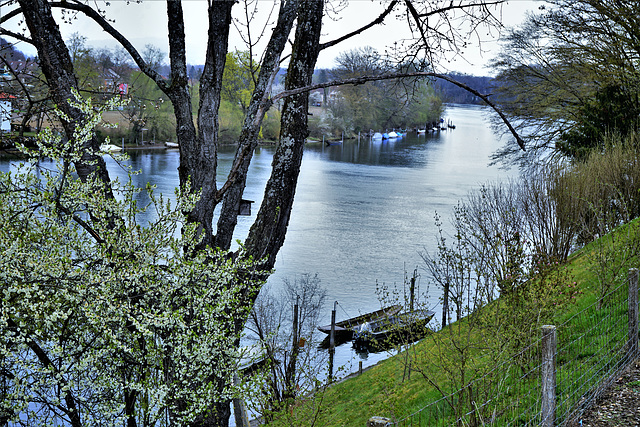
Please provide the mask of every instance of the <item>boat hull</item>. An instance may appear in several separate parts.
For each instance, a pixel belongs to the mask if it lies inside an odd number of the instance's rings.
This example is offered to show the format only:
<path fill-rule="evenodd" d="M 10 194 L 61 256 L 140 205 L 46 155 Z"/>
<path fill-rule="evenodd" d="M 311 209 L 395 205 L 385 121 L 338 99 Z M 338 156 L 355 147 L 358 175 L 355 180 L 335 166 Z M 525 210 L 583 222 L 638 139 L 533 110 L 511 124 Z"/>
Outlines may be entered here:
<path fill-rule="evenodd" d="M 371 322 L 367 325 L 362 325 L 359 330 L 355 332 L 353 339 L 355 348 L 384 346 L 389 343 L 406 341 L 408 340 L 412 342 L 425 335 L 428 330 L 427 324 L 434 316 L 436 312 L 425 310 L 413 310 L 415 311 L 401 313 L 375 322 Z"/>
<path fill-rule="evenodd" d="M 364 323 L 377 321 L 388 316 L 396 315 L 401 309 L 401 305 L 393 305 L 379 310 L 350 318 L 336 323 L 335 326 L 335 336 L 336 340 L 347 341 L 352 339 L 356 330 Z M 331 330 L 331 324 L 328 325 L 320 326 L 317 329 L 323 333 L 330 334 Z"/>

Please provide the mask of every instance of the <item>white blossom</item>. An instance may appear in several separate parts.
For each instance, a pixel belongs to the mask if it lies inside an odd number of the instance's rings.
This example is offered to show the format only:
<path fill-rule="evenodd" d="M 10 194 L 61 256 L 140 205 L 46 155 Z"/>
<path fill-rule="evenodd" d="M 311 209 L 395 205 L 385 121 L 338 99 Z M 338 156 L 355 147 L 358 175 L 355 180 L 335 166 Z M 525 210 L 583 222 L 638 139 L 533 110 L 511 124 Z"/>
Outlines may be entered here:
<path fill-rule="evenodd" d="M 36 160 L 27 161 L 11 173 L 0 173 L 0 288 L 2 303 L 0 310 L 0 382 L 0 414 L 8 414 L 12 420 L 28 417 L 30 425 L 51 425 L 51 419 L 66 425 L 75 407 L 83 426 L 122 426 L 128 416 L 135 416 L 140 425 L 184 425 L 210 408 L 212 402 L 227 400 L 239 393 L 230 380 L 236 367 L 235 345 L 240 336 L 227 333 L 235 320 L 247 317 L 238 301 L 244 292 L 258 287 L 249 280 L 252 263 L 234 260 L 212 249 L 194 253 L 197 231 L 184 217 L 198 199 L 186 189 L 177 189 L 173 204 L 154 193 L 152 185 L 140 190 L 129 182 L 112 182 L 115 199 L 104 198 L 100 182 L 93 178 L 83 182 L 74 177 L 73 163 L 81 159 L 81 148 L 99 122 L 103 108 L 75 96 L 74 106 L 85 112 L 90 120 L 77 126 L 74 138 L 66 142 L 49 131 L 41 133 L 38 150 L 57 162 L 57 170 L 36 173 Z M 137 217 L 147 209 L 154 209 L 156 219 L 148 224 L 138 224 Z M 134 200 L 140 191 L 148 192 L 152 204 L 139 207 Z M 125 395 L 134 396 L 135 415 L 126 414 Z M 223 380 L 229 386 L 221 390 L 217 381 Z"/>

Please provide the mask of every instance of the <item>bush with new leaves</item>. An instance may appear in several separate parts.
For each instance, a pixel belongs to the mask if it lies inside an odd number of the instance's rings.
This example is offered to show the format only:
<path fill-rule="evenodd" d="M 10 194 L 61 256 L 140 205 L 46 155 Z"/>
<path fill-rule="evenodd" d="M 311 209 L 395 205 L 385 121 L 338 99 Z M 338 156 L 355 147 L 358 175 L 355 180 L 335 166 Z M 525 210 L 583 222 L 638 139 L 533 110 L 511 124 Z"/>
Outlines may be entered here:
<path fill-rule="evenodd" d="M 73 102 L 91 119 L 77 126 L 77 139 L 64 141 L 45 132 L 38 149 L 53 161 L 39 164 L 34 153 L 23 149 L 28 158 L 0 177 L 0 283 L 2 298 L 0 317 L 0 422 L 28 420 L 29 425 L 120 426 L 133 419 L 140 425 L 184 425 L 202 417 L 217 402 L 227 401 L 238 391 L 230 386 L 237 359 L 235 344 L 239 336 L 229 335 L 229 325 L 249 314 L 237 302 L 243 292 L 256 286 L 246 278 L 252 267 L 250 262 L 235 261 L 213 250 L 192 251 L 198 240 L 197 230 L 185 221 L 184 212 L 188 212 L 195 199 L 186 189 L 177 190 L 172 202 L 154 194 L 151 184 L 144 190 L 116 180 L 110 184 L 115 198 L 104 197 L 103 184 L 91 179 L 80 181 L 74 173 L 74 163 L 81 158 L 81 147 L 97 122 L 101 111 L 79 97 Z M 147 192 L 152 202 L 147 206 L 136 205 L 136 193 Z M 148 223 L 138 223 L 139 214 L 153 209 L 154 219 Z"/>

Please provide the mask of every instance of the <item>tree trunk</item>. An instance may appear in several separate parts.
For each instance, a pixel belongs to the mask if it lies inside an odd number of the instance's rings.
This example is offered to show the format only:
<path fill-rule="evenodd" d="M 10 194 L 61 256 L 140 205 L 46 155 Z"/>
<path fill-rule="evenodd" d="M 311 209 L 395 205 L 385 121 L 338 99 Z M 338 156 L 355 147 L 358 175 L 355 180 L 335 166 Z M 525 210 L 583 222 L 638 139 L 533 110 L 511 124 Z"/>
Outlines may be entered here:
<path fill-rule="evenodd" d="M 192 192 L 200 192 L 201 196 L 193 209 L 188 216 L 189 221 L 198 223 L 202 234 L 202 240 L 198 247 L 214 246 L 213 215 L 217 202 L 216 197 L 217 187 L 216 183 L 218 128 L 218 117 L 222 80 L 228 45 L 228 39 L 231 22 L 231 13 L 235 0 L 222 0 L 209 3 L 208 12 L 209 25 L 207 50 L 204 68 L 200 83 L 200 104 L 198 112 L 198 132 L 197 136 L 193 121 L 186 65 L 184 25 L 181 2 L 167 1 L 167 7 L 169 27 L 170 52 L 172 76 L 166 91 L 172 102 L 177 122 L 177 135 L 180 148 L 180 160 L 179 173 L 180 183 L 183 188 L 189 183 Z"/>
<path fill-rule="evenodd" d="M 70 121 L 60 119 L 67 138 L 72 139 L 76 125 L 82 123 L 85 117 L 83 112 L 69 104 L 68 99 L 75 99 L 71 89 L 78 89 L 78 85 L 70 55 L 60 32 L 58 25 L 53 17 L 49 3 L 44 0 L 20 0 L 19 3 L 26 23 L 38 53 L 39 65 L 48 82 L 52 98 L 57 107 L 70 119 Z M 84 144 L 81 160 L 75 163 L 76 169 L 80 178 L 85 182 L 93 172 L 103 184 L 104 194 L 109 198 L 113 197 L 110 185 L 110 180 L 104 159 L 97 154 L 100 144 L 95 135 Z"/>
<path fill-rule="evenodd" d="M 250 104 L 245 115 L 244 122 L 234 160 L 233 168 L 223 189 L 224 195 L 223 203 L 217 226 L 216 247 L 229 250 L 235 228 L 241 200 L 246 184 L 247 172 L 255 149 L 258 143 L 258 135 L 263 118 L 269 105 L 268 100 L 273 80 L 280 67 L 280 60 L 281 54 L 285 47 L 297 13 L 299 0 L 287 0 L 281 5 L 277 23 L 267 46 Z"/>
<path fill-rule="evenodd" d="M 273 268 L 276 256 L 283 243 L 288 225 L 303 154 L 305 140 L 308 135 L 307 123 L 308 119 L 308 92 L 288 97 L 284 103 L 281 120 L 281 136 L 273 159 L 271 176 L 266 186 L 264 198 L 256 220 L 250 230 L 245 246 L 248 254 L 257 260 L 265 259 L 261 267 L 267 271 Z M 301 1 L 295 40 L 285 83 L 286 90 L 310 85 L 319 51 L 319 40 L 321 29 L 324 2 L 320 0 Z"/>

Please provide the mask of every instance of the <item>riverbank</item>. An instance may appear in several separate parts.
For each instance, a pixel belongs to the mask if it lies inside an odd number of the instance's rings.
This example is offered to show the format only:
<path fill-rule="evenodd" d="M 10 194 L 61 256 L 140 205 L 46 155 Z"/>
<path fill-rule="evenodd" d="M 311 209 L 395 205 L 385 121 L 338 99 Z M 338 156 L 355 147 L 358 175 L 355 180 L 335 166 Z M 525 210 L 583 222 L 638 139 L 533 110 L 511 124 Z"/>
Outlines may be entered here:
<path fill-rule="evenodd" d="M 540 415 L 541 388 L 540 325 L 534 327 L 530 342 L 512 356 L 492 352 L 490 342 L 495 331 L 485 331 L 472 326 L 466 317 L 364 372 L 337 384 L 332 385 L 287 413 L 276 425 L 317 425 L 362 427 L 371 416 L 382 416 L 399 426 L 411 425 L 448 426 L 459 416 L 466 422 L 485 420 L 500 425 L 538 422 Z M 566 285 L 579 290 L 575 302 L 558 311 L 552 321 L 557 327 L 557 371 L 556 421 L 561 423 L 592 419 L 586 409 L 595 402 L 602 391 L 600 385 L 616 378 L 628 401 L 633 404 L 639 398 L 640 382 L 636 353 L 630 361 L 635 362 L 628 374 L 620 374 L 628 365 L 627 281 L 622 277 L 604 297 L 593 264 L 597 252 L 612 241 L 610 234 L 575 253 L 564 267 L 574 279 Z M 593 424 L 594 426 L 639 424 L 624 424 L 625 420 L 635 420 L 637 410 L 610 403 L 603 403 L 612 416 L 621 419 L 620 424 Z M 635 235 L 640 224 L 637 220 L 612 233 L 618 239 Z M 637 253 L 633 259 L 612 258 L 611 263 L 628 263 L 630 267 L 638 264 Z M 498 301 L 480 310 L 496 311 Z M 463 352 L 459 351 L 466 341 L 467 349 Z"/>
<path fill-rule="evenodd" d="M 124 152 L 133 151 L 133 152 L 148 151 L 179 150 L 178 146 L 168 146 L 162 142 L 143 144 L 124 144 Z M 20 151 L 14 147 L 6 147 L 0 149 L 0 157 L 20 157 Z M 271 146 L 275 145 L 276 141 L 263 140 L 259 142 L 259 146 Z M 237 143 L 221 143 L 219 147 L 232 147 L 237 146 Z M 122 145 L 111 144 L 115 146 L 122 148 Z M 115 151 L 116 153 L 121 151 Z"/>

